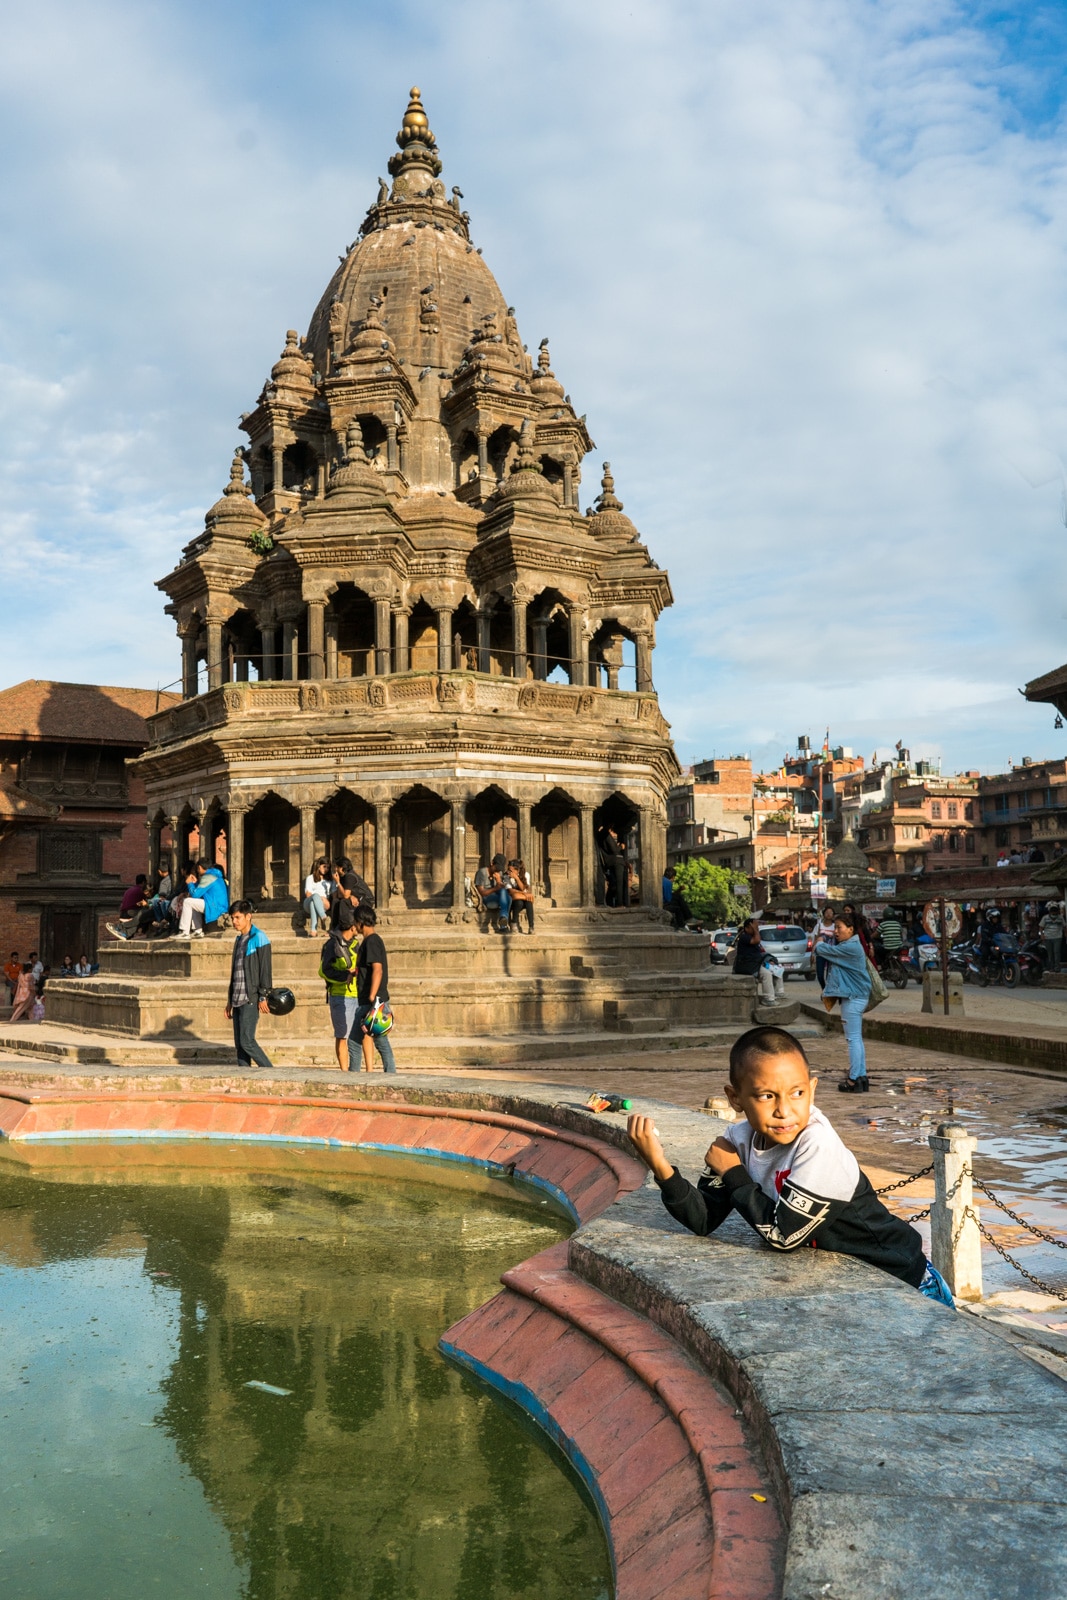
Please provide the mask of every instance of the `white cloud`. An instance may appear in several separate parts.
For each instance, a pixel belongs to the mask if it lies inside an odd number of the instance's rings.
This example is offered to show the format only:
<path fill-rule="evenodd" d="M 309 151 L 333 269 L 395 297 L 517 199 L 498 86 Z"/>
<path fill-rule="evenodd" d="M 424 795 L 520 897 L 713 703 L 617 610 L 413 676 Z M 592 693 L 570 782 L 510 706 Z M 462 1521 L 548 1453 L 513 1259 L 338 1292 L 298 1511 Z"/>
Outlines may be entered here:
<path fill-rule="evenodd" d="M 223 483 L 238 413 L 251 405 L 288 325 L 302 326 L 374 190 L 411 82 L 420 81 L 447 167 L 529 343 L 550 333 L 554 364 L 600 445 L 582 489 L 591 501 L 603 456 L 612 459 L 619 491 L 680 597 L 660 625 L 656 678 L 685 757 L 737 743 L 777 750 L 804 728 L 864 748 L 933 738 L 951 765 L 1002 764 L 1004 750 L 1052 751 L 1051 716 L 1018 700 L 1015 685 L 1067 658 L 1062 461 L 1067 450 L 1065 141 L 1062 125 L 1031 127 L 1017 111 L 1032 68 L 948 0 L 659 0 L 630 4 L 458 0 L 437 12 L 320 0 L 296 11 L 267 5 L 253 30 L 236 8 L 49 1 L 8 22 L 0 126 L 13 149 L 0 269 L 0 413 L 7 443 L 0 469 L 7 579 L 0 673 L 167 680 L 178 655 L 152 581 L 165 572 Z"/>

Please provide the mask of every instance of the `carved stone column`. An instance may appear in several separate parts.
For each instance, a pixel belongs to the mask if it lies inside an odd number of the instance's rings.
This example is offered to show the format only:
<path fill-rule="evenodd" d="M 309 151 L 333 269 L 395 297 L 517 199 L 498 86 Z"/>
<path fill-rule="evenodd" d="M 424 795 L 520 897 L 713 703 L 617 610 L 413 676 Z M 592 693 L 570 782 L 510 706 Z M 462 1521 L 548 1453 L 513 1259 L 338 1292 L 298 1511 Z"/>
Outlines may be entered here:
<path fill-rule="evenodd" d="M 464 801 L 454 797 L 451 806 L 451 840 L 452 904 L 453 910 L 462 911 L 465 903 L 466 842 L 465 838 Z"/>
<path fill-rule="evenodd" d="M 160 824 L 154 820 L 148 820 L 146 824 L 147 832 L 148 856 L 147 869 L 150 889 L 154 889 L 159 873 L 160 845 Z"/>
<path fill-rule="evenodd" d="M 272 680 L 276 677 L 275 650 L 275 631 L 273 627 L 260 629 L 262 668 L 261 675 L 263 680 Z"/>
<path fill-rule="evenodd" d="M 396 610 L 394 614 L 395 644 L 395 672 L 400 673 L 410 672 L 410 656 L 409 633 L 410 610 L 404 606 Z"/>
<path fill-rule="evenodd" d="M 315 852 L 315 822 L 317 807 L 316 802 L 307 802 L 299 806 L 300 824 L 301 891 L 305 878 L 311 873 Z"/>
<path fill-rule="evenodd" d="M 571 458 L 565 457 L 563 461 L 563 502 L 566 507 L 573 507 L 575 503 L 574 464 Z"/>
<path fill-rule="evenodd" d="M 325 491 L 327 472 L 327 463 L 325 455 L 320 455 L 317 460 L 316 471 L 316 498 L 320 500 L 325 497 Z"/>
<path fill-rule="evenodd" d="M 589 907 L 595 904 L 596 865 L 595 860 L 595 844 L 593 822 L 593 807 L 589 804 L 582 804 L 580 818 L 580 902 L 583 907 Z"/>
<path fill-rule="evenodd" d="M 308 601 L 308 641 L 309 655 L 308 676 L 313 679 L 322 679 L 325 675 L 325 604 L 323 600 L 314 599 Z"/>
<path fill-rule="evenodd" d="M 653 688 L 651 665 L 651 657 L 652 651 L 650 634 L 645 631 L 636 634 L 636 686 L 637 692 L 651 692 Z"/>
<path fill-rule="evenodd" d="M 221 687 L 224 679 L 222 654 L 223 648 L 223 631 L 221 622 L 209 620 L 206 624 L 208 690 L 213 690 Z"/>
<path fill-rule="evenodd" d="M 446 672 L 452 670 L 452 633 L 453 611 L 452 607 L 435 607 L 438 644 L 438 671 Z"/>
<path fill-rule="evenodd" d="M 480 430 L 477 434 L 478 464 L 478 474 L 482 483 L 483 493 L 485 488 L 485 481 L 488 477 L 489 472 L 487 448 L 488 438 L 487 434 Z"/>
<path fill-rule="evenodd" d="M 585 656 L 586 646 L 583 625 L 583 617 L 580 607 L 570 604 L 567 608 L 568 626 L 568 649 L 570 660 L 570 680 L 572 685 L 585 686 L 587 679 Z"/>
<path fill-rule="evenodd" d="M 389 674 L 391 670 L 391 640 L 390 636 L 391 608 L 388 598 L 375 598 L 375 640 L 376 674 L 380 676 Z"/>
<path fill-rule="evenodd" d="M 244 827 L 246 808 L 231 801 L 227 813 L 227 859 L 230 901 L 242 899 L 244 895 Z"/>
<path fill-rule="evenodd" d="M 274 443 L 272 454 L 273 467 L 272 484 L 273 492 L 278 495 L 283 489 L 284 470 L 283 465 L 284 448 L 280 444 Z"/>
<path fill-rule="evenodd" d="M 543 681 L 548 677 L 547 654 L 547 634 L 548 624 L 546 619 L 535 619 L 532 625 L 533 653 L 533 668 L 535 680 Z"/>
<path fill-rule="evenodd" d="M 536 884 L 537 876 L 532 860 L 531 852 L 532 846 L 531 817 L 532 808 L 531 803 L 520 800 L 517 805 L 518 819 L 518 854 L 525 865 L 533 883 Z"/>
<path fill-rule="evenodd" d="M 517 678 L 525 679 L 527 674 L 526 636 L 527 610 L 528 602 L 524 599 L 514 599 L 512 608 L 513 640 L 512 675 Z"/>
<path fill-rule="evenodd" d="M 326 610 L 324 627 L 325 637 L 325 674 L 327 679 L 336 679 L 338 674 L 338 653 L 337 620 L 336 614 L 331 606 Z"/>
<path fill-rule="evenodd" d="M 397 471 L 399 460 L 397 432 L 397 428 L 394 424 L 386 426 L 387 446 L 387 466 L 389 471 Z"/>
<path fill-rule="evenodd" d="M 292 680 L 298 676 L 298 671 L 294 669 L 294 659 L 297 651 L 298 637 L 296 626 L 292 621 L 284 621 L 282 627 L 283 642 L 282 649 L 282 677 L 286 680 Z"/>
<path fill-rule="evenodd" d="M 640 900 L 642 906 L 653 909 L 662 905 L 662 880 L 666 862 L 666 831 L 652 807 L 640 807 L 639 812 L 639 858 L 641 895 Z"/>
<path fill-rule="evenodd" d="M 478 672 L 486 673 L 490 672 L 490 617 L 487 611 L 479 610 L 477 616 L 478 666 Z"/>
<path fill-rule="evenodd" d="M 195 697 L 198 692 L 198 682 L 196 636 L 195 628 L 190 628 L 181 633 L 182 679 L 182 696 L 186 699 Z"/>
<path fill-rule="evenodd" d="M 382 798 L 377 801 L 375 812 L 375 880 L 374 887 L 376 907 L 380 912 L 389 908 L 390 901 L 390 821 L 391 799 Z"/>
<path fill-rule="evenodd" d="M 169 868 L 172 880 L 173 892 L 177 893 L 178 876 L 180 860 L 180 829 L 179 818 L 175 813 L 166 818 L 170 830 L 171 838 L 171 844 L 169 854 Z"/>

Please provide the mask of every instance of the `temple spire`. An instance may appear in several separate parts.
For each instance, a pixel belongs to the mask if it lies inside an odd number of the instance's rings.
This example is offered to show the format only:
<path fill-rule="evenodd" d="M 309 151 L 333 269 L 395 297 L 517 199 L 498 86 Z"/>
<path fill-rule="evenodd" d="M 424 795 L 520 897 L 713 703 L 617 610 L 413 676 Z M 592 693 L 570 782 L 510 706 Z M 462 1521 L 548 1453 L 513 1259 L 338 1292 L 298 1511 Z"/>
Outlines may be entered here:
<path fill-rule="evenodd" d="M 410 181 L 403 180 L 412 168 L 428 172 L 432 178 L 437 178 L 442 170 L 442 164 L 438 153 L 435 139 L 429 124 L 418 87 L 413 87 L 400 130 L 395 138 L 400 152 L 389 159 L 388 169 L 394 180 L 393 198 L 397 199 L 400 192 L 412 188 Z M 441 199 L 445 195 L 442 188 Z"/>

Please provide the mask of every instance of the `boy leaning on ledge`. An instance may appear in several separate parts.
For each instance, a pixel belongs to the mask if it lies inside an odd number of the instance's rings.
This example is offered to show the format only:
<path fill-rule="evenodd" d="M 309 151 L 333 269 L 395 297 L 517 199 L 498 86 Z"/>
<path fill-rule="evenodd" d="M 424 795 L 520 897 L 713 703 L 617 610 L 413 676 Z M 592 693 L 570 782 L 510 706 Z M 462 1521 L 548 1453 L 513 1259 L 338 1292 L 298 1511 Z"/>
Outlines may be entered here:
<path fill-rule="evenodd" d="M 788 1251 L 806 1245 L 857 1257 L 897 1277 L 930 1298 L 952 1306 L 952 1296 L 942 1277 L 926 1258 L 920 1234 L 881 1203 L 855 1157 L 814 1103 L 816 1082 L 801 1043 L 784 1029 L 768 1026 L 751 1029 L 736 1041 L 730 1053 L 727 1098 L 742 1118 L 711 1144 L 706 1154 L 706 1172 L 694 1188 L 666 1157 L 650 1116 L 632 1115 L 627 1126 L 632 1143 L 652 1172 L 668 1212 L 695 1234 L 708 1235 L 735 1209 L 773 1250 Z"/>

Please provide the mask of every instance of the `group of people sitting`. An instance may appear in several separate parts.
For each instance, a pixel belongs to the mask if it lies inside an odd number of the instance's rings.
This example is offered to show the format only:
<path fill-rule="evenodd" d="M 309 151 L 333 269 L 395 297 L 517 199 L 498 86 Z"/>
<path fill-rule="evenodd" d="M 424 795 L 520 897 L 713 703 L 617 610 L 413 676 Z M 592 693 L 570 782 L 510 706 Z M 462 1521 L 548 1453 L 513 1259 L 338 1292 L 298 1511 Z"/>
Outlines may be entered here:
<path fill-rule="evenodd" d="M 203 937 L 205 927 L 220 921 L 230 910 L 229 891 L 222 868 L 213 863 L 195 862 L 181 876 L 181 886 L 177 893 L 169 870 L 163 873 L 152 892 L 146 874 L 139 874 L 124 894 L 116 921 L 104 924 L 114 938 L 130 940 L 141 934 L 148 938 L 172 935 L 184 939 Z"/>
<path fill-rule="evenodd" d="M 517 931 L 532 934 L 534 930 L 534 897 L 532 881 L 523 861 L 519 857 L 509 861 L 501 852 L 493 856 L 488 866 L 483 864 L 475 874 L 471 890 L 476 908 L 496 913 L 495 926 L 501 933 L 509 931 L 513 923 Z M 525 912 L 526 928 L 522 929 L 517 919 Z"/>

